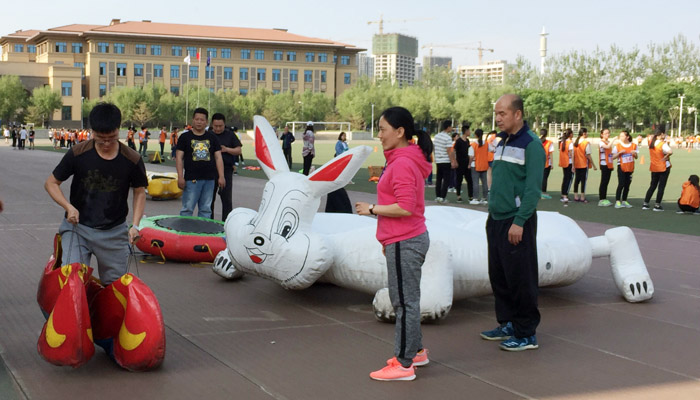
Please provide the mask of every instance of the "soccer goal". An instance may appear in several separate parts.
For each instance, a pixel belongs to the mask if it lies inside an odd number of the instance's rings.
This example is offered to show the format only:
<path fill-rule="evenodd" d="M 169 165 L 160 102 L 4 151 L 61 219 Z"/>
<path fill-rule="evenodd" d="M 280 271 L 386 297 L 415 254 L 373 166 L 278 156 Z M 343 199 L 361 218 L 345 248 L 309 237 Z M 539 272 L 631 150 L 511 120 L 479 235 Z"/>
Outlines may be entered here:
<path fill-rule="evenodd" d="M 336 130 L 331 128 L 336 126 L 338 131 L 350 131 L 351 123 L 349 122 L 337 122 L 315 121 L 310 121 L 313 123 L 315 131 Z M 286 122 L 285 126 L 291 126 L 292 133 L 295 134 L 297 126 L 302 130 L 308 125 L 308 121 L 289 121 L 291 122 Z"/>

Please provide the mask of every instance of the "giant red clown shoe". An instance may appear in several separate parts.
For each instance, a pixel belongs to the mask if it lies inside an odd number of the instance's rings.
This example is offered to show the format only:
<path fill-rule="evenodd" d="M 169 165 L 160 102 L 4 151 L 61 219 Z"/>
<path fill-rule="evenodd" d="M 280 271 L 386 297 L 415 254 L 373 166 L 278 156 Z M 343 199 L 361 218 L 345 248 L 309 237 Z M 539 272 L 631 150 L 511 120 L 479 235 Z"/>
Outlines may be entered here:
<path fill-rule="evenodd" d="M 77 263 L 61 267 L 59 277 L 61 289 L 57 296 L 42 330 L 37 345 L 39 353 L 47 361 L 58 366 L 70 366 L 76 368 L 87 362 L 94 354 L 94 346 L 92 337 L 91 324 L 82 273 L 84 265 Z M 66 278 L 61 278 L 62 274 Z"/>
<path fill-rule="evenodd" d="M 95 343 L 101 346 L 121 367 L 133 371 L 153 369 L 161 364 L 165 354 L 165 337 L 164 324 L 159 304 L 154 294 L 141 280 L 129 272 L 99 292 L 91 306 L 94 331 Z"/>

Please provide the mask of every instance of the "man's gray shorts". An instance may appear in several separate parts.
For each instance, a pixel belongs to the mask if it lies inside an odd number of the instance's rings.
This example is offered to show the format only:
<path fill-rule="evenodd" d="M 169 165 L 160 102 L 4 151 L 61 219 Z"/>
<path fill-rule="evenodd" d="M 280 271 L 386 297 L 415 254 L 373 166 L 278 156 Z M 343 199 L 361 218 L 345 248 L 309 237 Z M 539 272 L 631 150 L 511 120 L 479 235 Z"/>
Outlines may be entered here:
<path fill-rule="evenodd" d="M 99 277 L 103 285 L 107 285 L 119 278 L 127 272 L 129 251 L 128 246 L 128 225 L 124 223 L 107 230 L 94 229 L 81 224 L 73 225 L 64 219 L 61 224 L 59 230 L 62 246 L 62 265 L 79 262 L 89 265 L 93 254 L 97 260 Z"/>

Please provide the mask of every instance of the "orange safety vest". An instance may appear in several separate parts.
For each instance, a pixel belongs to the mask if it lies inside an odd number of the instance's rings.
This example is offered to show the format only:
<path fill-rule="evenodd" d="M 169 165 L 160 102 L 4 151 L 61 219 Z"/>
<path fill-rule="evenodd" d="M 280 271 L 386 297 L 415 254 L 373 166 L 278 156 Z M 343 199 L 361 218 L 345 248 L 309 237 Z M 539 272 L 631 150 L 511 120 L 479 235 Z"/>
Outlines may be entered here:
<path fill-rule="evenodd" d="M 583 168 L 590 168 L 586 154 L 586 149 L 588 146 L 588 139 L 583 139 L 579 141 L 578 146 L 574 146 L 574 168 L 578 169 Z"/>
<path fill-rule="evenodd" d="M 130 130 L 129 130 L 127 134 L 127 141 L 133 141 L 134 137 L 134 132 Z"/>
<path fill-rule="evenodd" d="M 700 193 L 697 188 L 688 181 L 683 184 L 681 196 L 679 200 L 679 204 L 686 205 L 696 208 L 700 208 Z"/>
<path fill-rule="evenodd" d="M 559 147 L 559 153 L 560 151 L 559 160 L 559 166 L 563 168 L 567 168 L 571 165 L 571 161 L 569 155 L 569 148 L 571 143 L 571 139 L 567 139 L 564 144 L 564 150 L 561 149 L 561 144 Z"/>
<path fill-rule="evenodd" d="M 489 134 L 486 141 L 489 146 L 490 146 L 497 136 L 496 134 Z M 494 159 L 495 153 L 489 151 L 488 154 L 488 161 L 490 162 L 494 161 Z"/>
<path fill-rule="evenodd" d="M 474 150 L 474 161 L 475 165 L 474 167 L 477 172 L 487 171 L 489 167 L 488 162 L 488 143 L 483 143 L 480 147 L 477 140 L 469 143 Z"/>
<path fill-rule="evenodd" d="M 599 155 L 601 168 L 602 170 L 602 162 L 605 162 L 608 169 L 612 170 L 614 167 L 612 157 L 612 147 L 605 149 L 599 146 Z"/>
<path fill-rule="evenodd" d="M 619 168 L 624 172 L 633 172 L 635 163 L 634 154 L 637 148 L 636 143 L 630 142 L 629 146 L 625 147 L 622 143 L 617 143 L 616 146 L 617 152 L 619 155 L 618 163 L 619 161 Z"/>
<path fill-rule="evenodd" d="M 167 132 L 163 130 L 160 131 L 159 142 L 161 143 L 165 143 L 167 135 Z"/>
<path fill-rule="evenodd" d="M 649 148 L 650 156 L 650 172 L 666 172 L 666 161 L 662 158 L 664 157 L 663 148 L 664 142 L 661 140 L 656 140 L 655 144 L 650 144 Z"/>
<path fill-rule="evenodd" d="M 550 168 L 552 165 L 552 158 L 550 149 L 553 144 L 552 142 L 547 139 L 542 143 L 546 155 L 546 159 L 545 168 Z"/>
<path fill-rule="evenodd" d="M 174 130 L 171 134 L 170 139 L 170 144 L 173 146 L 177 144 L 177 134 Z"/>

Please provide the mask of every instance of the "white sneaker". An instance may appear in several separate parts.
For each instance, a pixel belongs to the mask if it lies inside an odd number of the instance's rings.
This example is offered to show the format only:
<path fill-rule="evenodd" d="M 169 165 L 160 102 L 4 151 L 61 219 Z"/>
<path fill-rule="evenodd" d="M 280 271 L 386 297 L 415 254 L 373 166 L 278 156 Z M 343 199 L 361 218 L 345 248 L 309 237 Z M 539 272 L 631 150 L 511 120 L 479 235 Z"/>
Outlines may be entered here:
<path fill-rule="evenodd" d="M 470 203 L 468 204 L 473 205 L 479 205 L 481 201 L 474 199 L 468 202 Z"/>
<path fill-rule="evenodd" d="M 487 205 L 488 203 L 486 199 L 482 199 L 479 203 L 481 205 Z"/>

